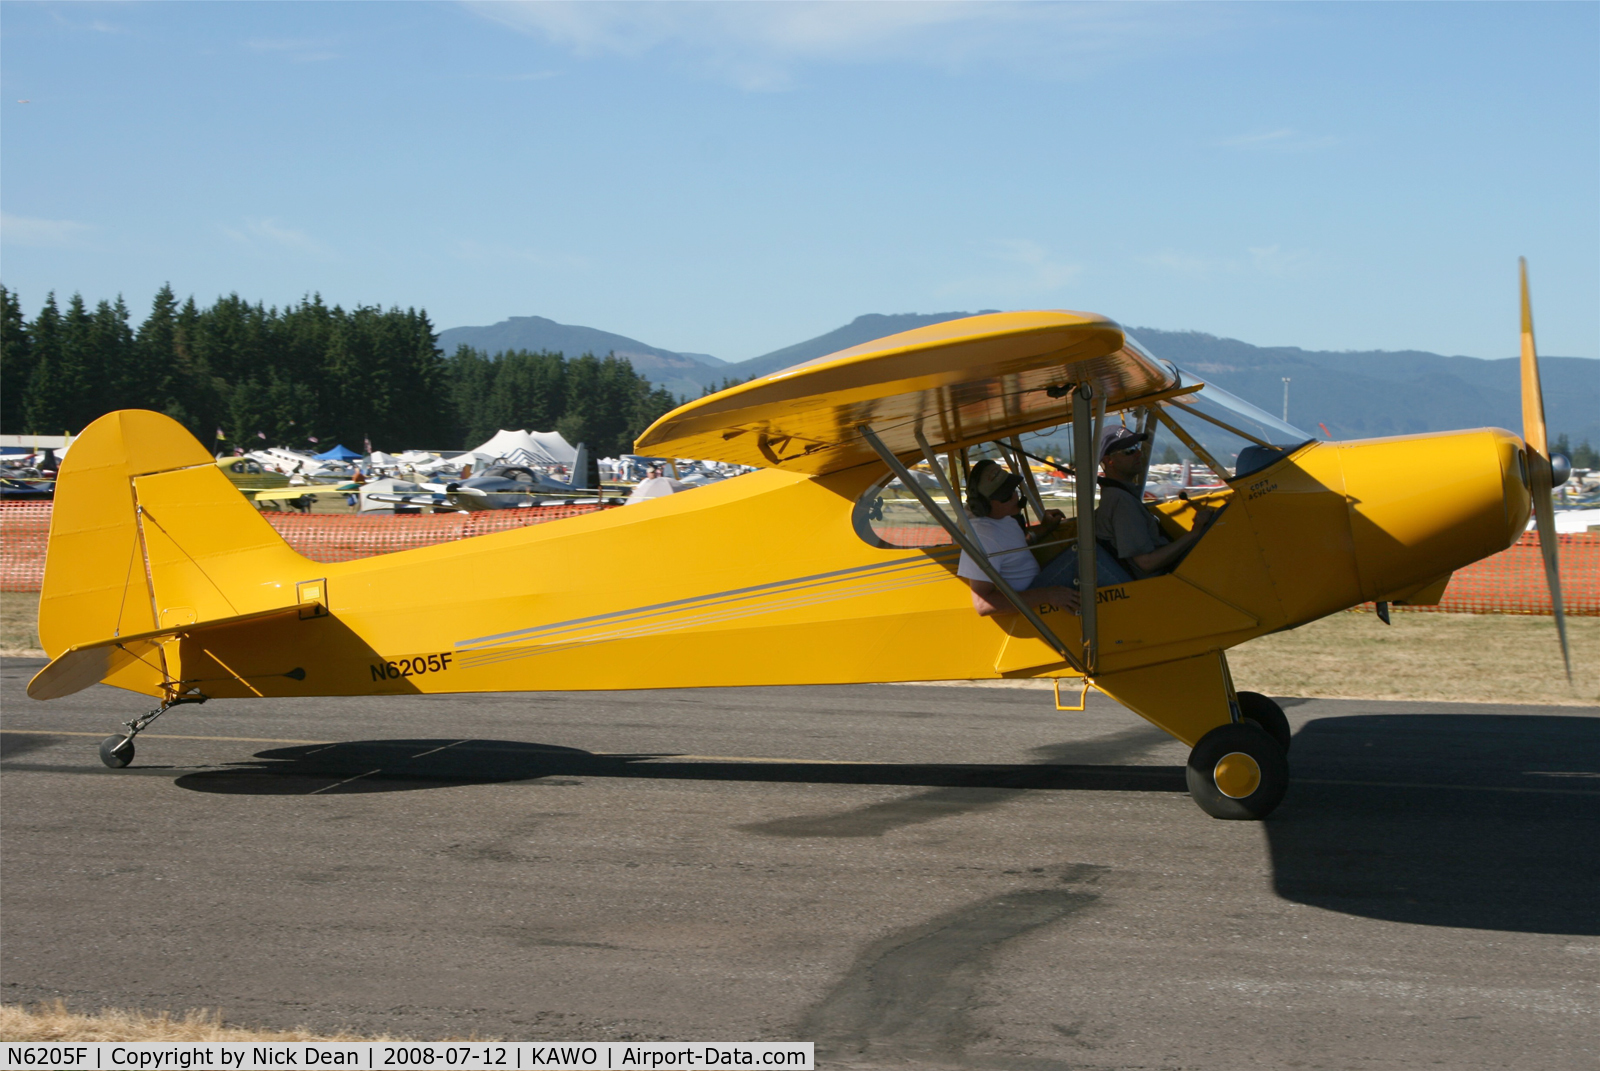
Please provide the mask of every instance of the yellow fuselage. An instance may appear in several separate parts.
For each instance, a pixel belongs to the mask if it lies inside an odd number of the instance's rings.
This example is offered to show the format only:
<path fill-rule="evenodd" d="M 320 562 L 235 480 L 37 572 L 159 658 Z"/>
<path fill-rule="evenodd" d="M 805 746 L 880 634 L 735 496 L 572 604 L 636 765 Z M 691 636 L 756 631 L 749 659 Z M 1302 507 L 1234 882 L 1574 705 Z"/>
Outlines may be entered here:
<path fill-rule="evenodd" d="M 875 547 L 857 531 L 858 500 L 886 475 L 878 463 L 815 477 L 769 469 L 636 506 L 352 562 L 319 565 L 290 550 L 210 463 L 134 477 L 151 601 L 132 618 L 91 623 L 87 589 L 51 610 L 49 577 L 40 634 L 52 654 L 91 637 L 214 620 L 303 603 L 301 613 L 179 636 L 162 647 L 166 673 L 213 697 L 822 684 L 1077 675 L 1018 615 L 979 618 L 955 569 L 956 549 Z M 1183 674 L 1230 646 L 1367 601 L 1402 599 L 1511 544 L 1522 530 L 1530 508 L 1518 437 L 1501 430 L 1310 445 L 1207 499 L 1226 508 L 1173 573 L 1101 589 L 1096 683 L 1175 735 L 1192 742 L 1228 714 L 1169 694 Z M 107 682 L 154 695 L 164 690 L 148 658 L 118 670 Z M 1177 536 L 1193 518 L 1182 501 L 1159 506 L 1164 527 Z M 1077 617 L 1055 610 L 1045 620 L 1069 645 L 1080 642 Z"/>

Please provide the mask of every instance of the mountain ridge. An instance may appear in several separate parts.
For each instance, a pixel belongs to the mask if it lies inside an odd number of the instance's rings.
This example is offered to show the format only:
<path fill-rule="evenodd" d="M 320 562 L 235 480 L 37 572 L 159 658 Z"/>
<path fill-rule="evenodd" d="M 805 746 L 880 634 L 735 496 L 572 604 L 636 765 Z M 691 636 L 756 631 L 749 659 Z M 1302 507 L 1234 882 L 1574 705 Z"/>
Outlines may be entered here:
<path fill-rule="evenodd" d="M 1417 351 L 1320 351 L 1291 347 L 1262 347 L 1201 332 L 1129 327 L 1126 331 L 1156 355 L 1173 362 L 1273 414 L 1281 414 L 1284 376 L 1290 379 L 1290 422 L 1313 432 L 1323 423 L 1334 438 L 1362 438 L 1487 426 L 1521 429 L 1519 358 L 1485 359 Z M 450 352 L 463 343 L 490 354 L 516 349 L 609 353 L 628 358 L 643 375 L 681 397 L 693 398 L 726 379 L 746 380 L 898 332 L 970 315 L 964 312 L 865 314 L 832 331 L 744 361 L 726 362 L 707 354 L 672 352 L 625 336 L 537 317 L 515 317 L 487 327 L 458 327 L 439 332 L 440 345 Z M 1553 437 L 1565 433 L 1575 445 L 1585 440 L 1600 446 L 1600 361 L 1589 358 L 1541 356 L 1547 419 Z"/>

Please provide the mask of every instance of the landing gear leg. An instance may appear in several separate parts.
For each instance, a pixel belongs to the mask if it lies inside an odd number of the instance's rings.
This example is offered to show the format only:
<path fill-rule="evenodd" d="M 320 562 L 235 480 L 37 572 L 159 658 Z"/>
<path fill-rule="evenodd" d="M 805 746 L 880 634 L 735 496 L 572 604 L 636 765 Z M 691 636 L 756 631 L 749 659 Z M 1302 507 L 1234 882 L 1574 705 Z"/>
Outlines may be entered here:
<path fill-rule="evenodd" d="M 146 728 L 172 706 L 190 703 L 204 703 L 207 697 L 201 696 L 177 696 L 163 701 L 159 707 L 141 716 L 124 723 L 127 733 L 108 737 L 99 745 L 99 756 L 106 766 L 113 769 L 123 768 L 131 764 L 135 754 L 134 737 Z"/>
<path fill-rule="evenodd" d="M 1241 690 L 1237 695 L 1242 719 L 1254 723 L 1273 737 L 1286 752 L 1290 750 L 1292 739 L 1292 732 L 1285 714 L 1277 702 L 1263 694 Z"/>

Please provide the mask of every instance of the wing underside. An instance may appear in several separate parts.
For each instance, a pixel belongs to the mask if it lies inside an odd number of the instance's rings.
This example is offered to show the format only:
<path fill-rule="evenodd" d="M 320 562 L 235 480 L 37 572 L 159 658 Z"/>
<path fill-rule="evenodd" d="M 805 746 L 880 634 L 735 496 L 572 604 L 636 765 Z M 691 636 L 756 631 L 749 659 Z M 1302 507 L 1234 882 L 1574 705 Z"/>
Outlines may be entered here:
<path fill-rule="evenodd" d="M 1053 311 L 990 314 L 942 323 L 891 336 L 790 368 L 687 404 L 661 418 L 637 440 L 640 453 L 701 458 L 815 474 L 853 467 L 877 457 L 857 429 L 869 424 L 895 454 L 917 452 L 918 430 L 934 449 L 970 444 L 1068 421 L 1071 410 L 1063 388 L 1089 382 L 1111 412 L 1178 386 L 1173 369 L 1137 348 L 1114 322 L 1091 314 Z"/>

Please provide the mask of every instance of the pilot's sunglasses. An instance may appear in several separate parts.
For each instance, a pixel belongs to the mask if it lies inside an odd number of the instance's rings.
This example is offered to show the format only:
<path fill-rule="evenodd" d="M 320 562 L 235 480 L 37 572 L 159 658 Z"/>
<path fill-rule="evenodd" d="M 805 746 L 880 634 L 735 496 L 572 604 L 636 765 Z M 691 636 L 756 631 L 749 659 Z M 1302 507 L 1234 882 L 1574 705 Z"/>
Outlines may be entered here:
<path fill-rule="evenodd" d="M 1126 456 L 1139 453 L 1142 449 L 1140 445 L 1135 445 L 1115 451 L 1113 453 Z"/>

